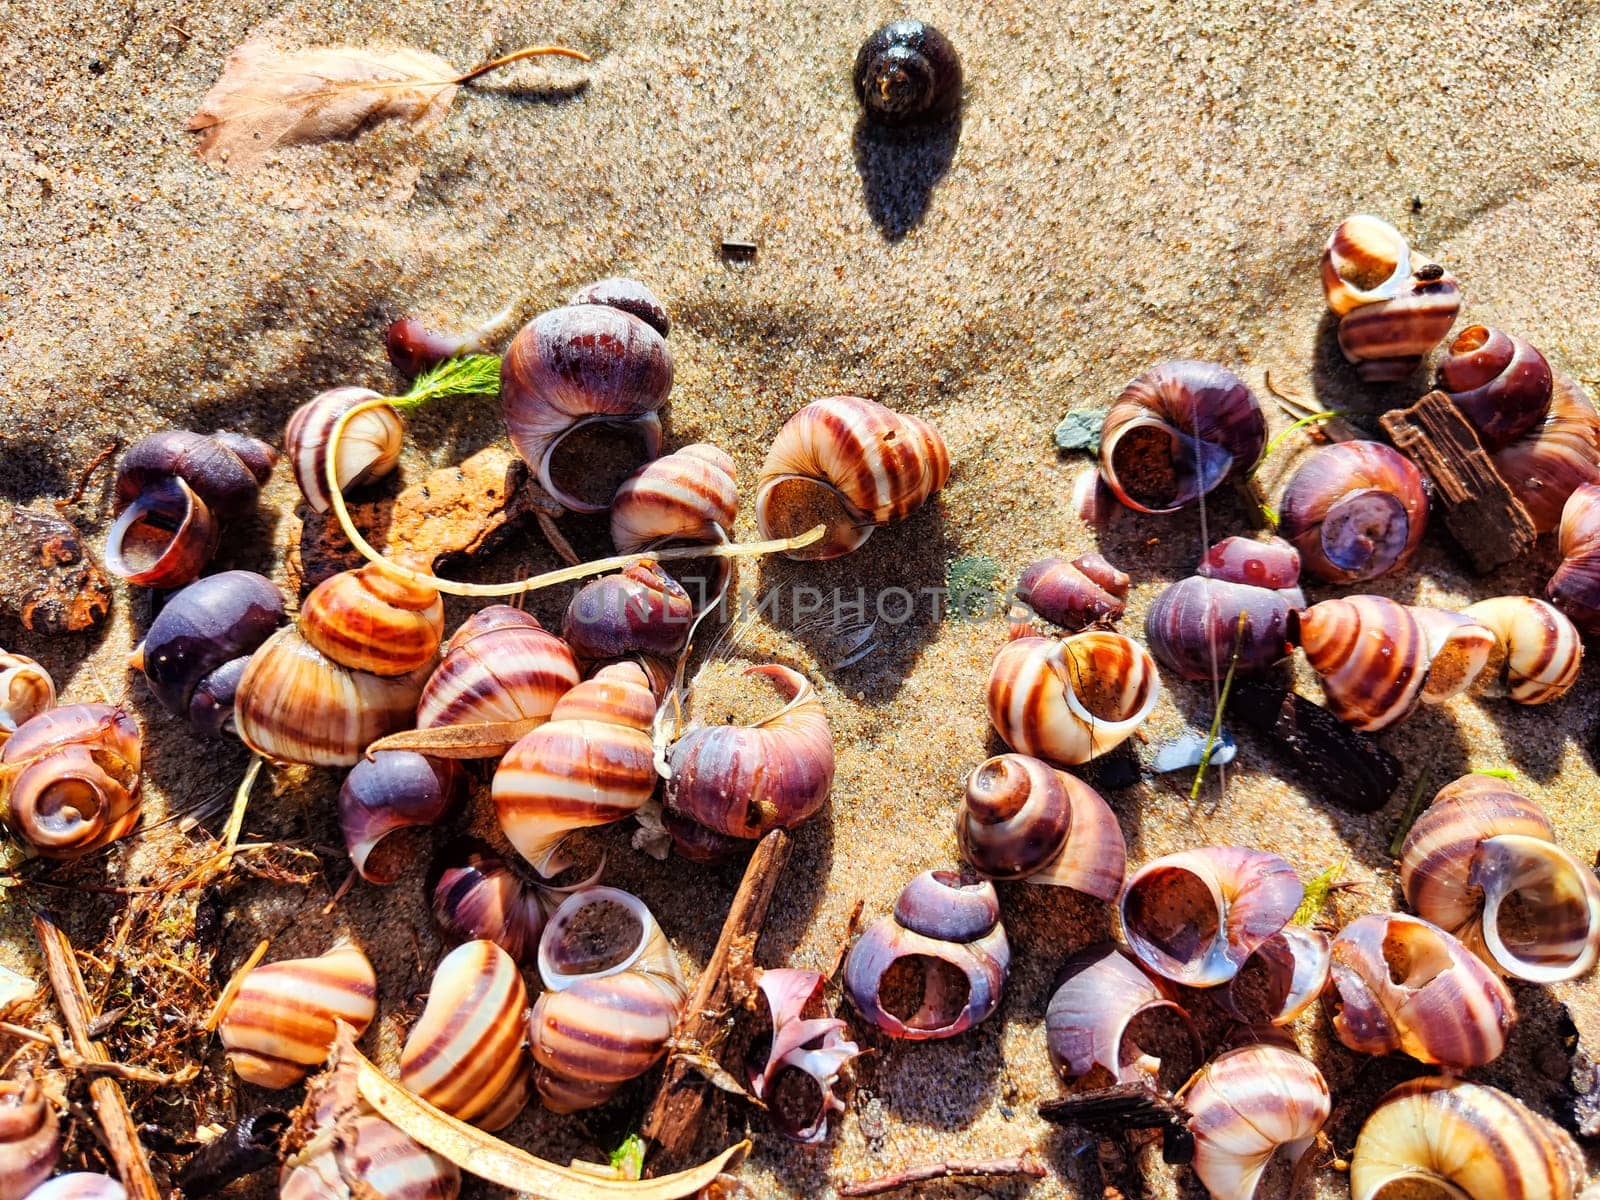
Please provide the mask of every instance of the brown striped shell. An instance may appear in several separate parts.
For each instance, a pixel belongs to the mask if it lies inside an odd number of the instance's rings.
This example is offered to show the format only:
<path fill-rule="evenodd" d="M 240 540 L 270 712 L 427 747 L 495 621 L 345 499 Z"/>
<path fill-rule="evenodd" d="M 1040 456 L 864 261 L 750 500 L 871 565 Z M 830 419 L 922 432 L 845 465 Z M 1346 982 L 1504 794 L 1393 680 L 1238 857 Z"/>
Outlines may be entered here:
<path fill-rule="evenodd" d="M 1570 619 L 1548 602 L 1525 596 L 1503 596 L 1480 601 L 1463 609 L 1461 614 L 1492 631 L 1496 645 L 1477 680 L 1476 689 L 1490 695 L 1507 696 L 1516 703 L 1532 705 L 1554 701 L 1567 693 L 1577 681 L 1584 655 L 1580 634 Z"/>
<path fill-rule="evenodd" d="M 537 1067 L 535 1082 L 545 1106 L 556 1112 L 571 1112 L 601 1104 L 624 1083 L 644 1073 L 665 1054 L 668 1042 L 688 996 L 670 944 L 646 906 L 634 896 L 613 888 L 592 886 L 573 894 L 552 914 L 539 943 L 539 974 L 547 990 L 538 999 L 528 1023 L 529 1041 Z"/>
<path fill-rule="evenodd" d="M 308 505 L 319 514 L 329 512 L 332 503 L 327 481 L 326 454 L 334 425 L 342 415 L 363 402 L 379 398 L 379 393 L 361 387 L 339 387 L 322 392 L 292 412 L 285 429 L 284 446 L 295 479 Z M 345 427 L 336 457 L 336 475 L 341 494 L 382 477 L 396 469 L 404 442 L 404 426 L 396 409 L 385 406 L 366 411 L 351 420 Z"/>
<path fill-rule="evenodd" d="M 1575 1200 L 1589 1173 L 1582 1151 L 1565 1130 L 1505 1092 L 1486 1085 L 1441 1075 L 1410 1080 L 1387 1092 L 1363 1125 L 1350 1160 L 1351 1200 L 1376 1200 L 1404 1195 L 1429 1196 L 1443 1194 L 1473 1200 Z"/>
<path fill-rule="evenodd" d="M 1403 567 L 1417 551 L 1427 525 L 1428 499 L 1422 475 L 1412 462 L 1385 444 L 1369 441 L 1347 441 L 1320 447 L 1307 456 L 1288 482 L 1279 504 L 1279 533 L 1299 550 L 1306 570 L 1319 579 L 1339 583 L 1351 583 L 1384 575 Z"/>
<path fill-rule="evenodd" d="M 1085 782 L 1038 759 L 1015 753 L 990 758 L 969 773 L 956 829 L 963 858 L 979 873 L 990 879 L 1026 879 L 1029 883 L 1065 886 L 1109 902 L 1121 891 L 1126 865 L 1126 844 L 1114 813 L 1099 794 Z"/>
<path fill-rule="evenodd" d="M 360 1111 L 320 1126 L 311 1140 L 283 1163 L 279 1181 L 278 1200 L 456 1200 L 460 1190 L 460 1171 L 452 1162 L 431 1152 L 375 1113 Z"/>
<path fill-rule="evenodd" d="M 1460 289 L 1452 276 L 1416 255 L 1396 228 L 1375 216 L 1357 214 L 1340 223 L 1330 237 L 1321 262 L 1322 283 L 1328 307 L 1339 319 L 1338 340 L 1342 354 L 1362 379 L 1371 383 L 1405 379 L 1445 336 L 1460 310 Z"/>
<path fill-rule="evenodd" d="M 573 830 L 621 821 L 636 812 L 652 795 L 657 779 L 650 731 L 657 705 L 642 669 L 627 662 L 602 668 L 594 678 L 578 684 L 556 704 L 549 721 L 520 738 L 505 755 L 495 773 L 491 792 L 501 828 L 516 849 L 542 876 L 554 875 L 566 866 L 560 845 Z"/>
<path fill-rule="evenodd" d="M 352 944 L 341 944 L 315 958 L 284 960 L 255 967 L 245 974 L 220 1015 L 217 1031 L 234 1071 L 245 1082 L 276 1090 L 295 1084 L 326 1059 L 334 1043 L 338 1020 L 350 1025 L 358 1037 L 376 1014 L 377 979 L 367 956 Z"/>
<path fill-rule="evenodd" d="M 1098 1067 L 1106 1071 L 1117 1084 L 1146 1083 L 1165 1094 L 1174 1091 L 1200 1064 L 1204 1050 L 1197 1030 L 1187 1011 L 1174 1001 L 1165 986 L 1120 949 L 1109 946 L 1086 950 L 1067 959 L 1046 1009 L 1045 1024 L 1048 1052 L 1057 1072 L 1066 1080 L 1079 1079 Z"/>
<path fill-rule="evenodd" d="M 1195 1143 L 1191 1167 L 1214 1200 L 1253 1200 L 1266 1167 L 1276 1157 L 1292 1165 L 1307 1151 L 1331 1113 L 1331 1098 L 1325 1078 L 1315 1065 L 1295 1051 L 1264 1043 L 1231 1049 L 1209 1062 L 1185 1088 L 1179 1099 L 1189 1114 L 1188 1129 Z"/>
<path fill-rule="evenodd" d="M 0 1080 L 0 1200 L 22 1200 L 50 1176 L 60 1156 L 62 1145 L 58 1118 L 54 1107 L 44 1095 L 37 1080 L 20 1079 L 14 1081 Z"/>
<path fill-rule="evenodd" d="M 433 664 L 443 633 L 443 604 L 439 592 L 397 577 L 378 564 L 369 564 L 355 570 L 337 573 L 315 587 L 303 602 L 298 622 L 304 640 L 337 664 L 383 676 L 405 675 Z"/>
<path fill-rule="evenodd" d="M 514 959 L 496 944 L 483 939 L 464 943 L 445 956 L 435 970 L 425 1008 L 408 1035 L 400 1057 L 401 1083 L 415 1094 L 454 1117 L 492 1131 L 503 1128 L 519 1115 L 529 1098 L 529 1072 L 523 1049 L 528 994 Z"/>
<path fill-rule="evenodd" d="M 991 666 L 986 701 L 992 724 L 1006 744 L 1016 751 L 1063 765 L 1081 764 L 1115 747 L 1132 734 L 1151 713 L 1162 689 L 1154 660 L 1141 644 L 1115 632 L 1092 630 L 1057 641 L 1038 637 L 1023 637 L 1008 641 L 997 653 Z"/>
<path fill-rule="evenodd" d="M 1545 596 L 1586 634 L 1600 635 L 1600 482 L 1581 485 L 1575 489 L 1564 506 L 1559 526 L 1559 548 L 1561 561 L 1545 588 Z"/>
<path fill-rule="evenodd" d="M 52 679 L 42 666 L 29 657 L 0 649 L 0 747 L 21 725 L 54 705 L 56 697 Z"/>
<path fill-rule="evenodd" d="M 1057 556 L 1031 563 L 1020 575 L 1015 590 L 1015 599 L 1044 619 L 1072 633 L 1102 622 L 1114 622 L 1123 614 L 1130 579 L 1098 553 L 1091 552 L 1070 560 Z"/>
<path fill-rule="evenodd" d="M 1501 779 L 1470 773 L 1443 787 L 1411 828 L 1400 854 L 1400 878 L 1407 901 L 1423 918 L 1453 934 L 1499 972 L 1545 984 L 1579 977 L 1593 968 L 1600 953 L 1600 882 L 1588 865 L 1556 844 L 1552 827 L 1541 809 Z"/>
<path fill-rule="evenodd" d="M 52 859 L 72 859 L 88 854 L 130 833 L 139 821 L 142 754 L 140 729 L 127 709 L 104 704 L 77 704 L 48 709 L 29 719 L 0 748 L 0 818 L 35 854 Z"/>
<path fill-rule="evenodd" d="M 923 418 L 896 412 L 876 402 L 852 396 L 833 396 L 811 403 L 791 416 L 780 430 L 762 466 L 757 482 L 756 515 L 763 538 L 796 536 L 820 523 L 827 527 L 821 542 L 787 553 L 794 559 L 828 559 L 846 554 L 862 545 L 877 527 L 908 517 L 944 487 L 951 470 L 950 456 L 940 433 Z"/>
<path fill-rule="evenodd" d="M 1496 470 L 1527 509 L 1539 534 L 1557 529 L 1565 502 L 1580 485 L 1600 481 L 1600 418 L 1581 385 L 1569 376 L 1555 375 L 1552 400 L 1543 420 L 1491 456 Z"/>
<path fill-rule="evenodd" d="M 1539 424 L 1550 407 L 1553 381 L 1551 369 L 1543 354 L 1525 340 L 1482 325 L 1471 325 L 1457 336 L 1440 364 L 1438 384 L 1477 432 L 1486 450 L 1500 449 Z"/>
<path fill-rule="evenodd" d="M 613 544 L 620 554 L 658 548 L 665 545 L 713 543 L 728 540 L 739 508 L 734 461 L 728 454 L 713 444 L 695 443 L 644 465 L 620 486 L 611 504 L 610 527 Z"/>
<path fill-rule="evenodd" d="M 1333 1027 L 1342 1042 L 1351 1049 L 1368 1054 L 1404 1053 L 1423 1062 L 1461 1069 L 1485 1064 L 1499 1057 L 1516 1016 L 1515 1002 L 1505 984 L 1457 938 L 1422 918 L 1394 913 L 1365 915 L 1348 924 L 1332 942 L 1331 975 L 1335 995 Z"/>

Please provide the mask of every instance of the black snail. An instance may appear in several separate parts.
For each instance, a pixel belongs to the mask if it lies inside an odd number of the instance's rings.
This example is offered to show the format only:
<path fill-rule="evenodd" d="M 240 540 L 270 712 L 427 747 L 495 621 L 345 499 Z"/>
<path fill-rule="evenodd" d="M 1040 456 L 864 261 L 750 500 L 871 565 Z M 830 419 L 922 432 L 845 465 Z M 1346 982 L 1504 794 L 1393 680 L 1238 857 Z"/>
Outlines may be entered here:
<path fill-rule="evenodd" d="M 880 124 L 899 126 L 940 119 L 953 113 L 961 102 L 962 66 L 954 46 L 940 30 L 917 19 L 904 19 L 885 24 L 868 37 L 858 52 L 853 71 L 854 92 L 869 117 Z"/>

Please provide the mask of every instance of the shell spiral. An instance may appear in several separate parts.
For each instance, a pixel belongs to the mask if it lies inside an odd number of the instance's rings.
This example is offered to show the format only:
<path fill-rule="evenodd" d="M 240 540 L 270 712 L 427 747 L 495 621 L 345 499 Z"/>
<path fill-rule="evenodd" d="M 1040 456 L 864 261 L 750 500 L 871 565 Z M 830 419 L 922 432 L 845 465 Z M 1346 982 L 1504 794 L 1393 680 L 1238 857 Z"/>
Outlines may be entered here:
<path fill-rule="evenodd" d="M 306 503 L 317 513 L 327 513 L 332 505 L 326 474 L 326 450 L 337 420 L 357 405 L 379 398 L 379 393 L 360 387 L 342 387 L 326 390 L 293 411 L 285 427 L 284 441 L 293 474 Z M 397 411 L 388 405 L 359 414 L 346 425 L 336 457 L 335 472 L 341 494 L 385 476 L 396 468 L 404 444 L 404 426 Z"/>
<path fill-rule="evenodd" d="M 1092 630 L 1057 641 L 1028 636 L 1005 643 L 993 659 L 987 690 L 987 707 L 993 726 L 1005 742 L 1016 751 L 1063 765 L 1081 764 L 1121 743 L 1150 715 L 1160 694 L 1160 680 L 1152 656 L 1134 640 L 1113 632 Z"/>
<path fill-rule="evenodd" d="M 303 602 L 298 624 L 305 641 L 340 666 L 384 676 L 402 676 L 433 664 L 443 632 L 443 603 L 438 591 L 395 576 L 376 563 L 336 574 L 316 586 Z"/>
<path fill-rule="evenodd" d="M 51 1175 L 61 1154 L 62 1142 L 57 1114 L 36 1080 L 2 1080 L 0 1084 L 0 1200 L 23 1200 Z"/>
<path fill-rule="evenodd" d="M 1316 1066 L 1296 1052 L 1269 1044 L 1256 1044 L 1227 1051 L 1208 1063 L 1184 1091 L 1182 1102 L 1191 1115 L 1188 1124 L 1195 1146 L 1192 1168 L 1215 1200 L 1253 1200 L 1269 1162 L 1279 1153 L 1293 1164 L 1305 1153 L 1331 1113 L 1331 1098 L 1326 1081 Z"/>
<path fill-rule="evenodd" d="M 54 859 L 74 859 L 90 853 L 129 833 L 139 820 L 142 754 L 140 731 L 130 712 L 106 704 L 78 704 L 49 709 L 26 721 L 0 748 L 0 817 L 35 854 Z"/>
<path fill-rule="evenodd" d="M 357 947 L 344 943 L 315 958 L 284 960 L 259 966 L 246 973 L 222 1013 L 217 1030 L 233 1069 L 244 1082 L 279 1090 L 295 1084 L 326 1059 L 335 1041 L 337 1021 L 351 1025 L 358 1037 L 376 1015 L 377 980 L 370 962 Z"/>
<path fill-rule="evenodd" d="M 1525 596 L 1505 596 L 1480 601 L 1463 609 L 1461 614 L 1486 628 L 1495 636 L 1495 647 L 1475 686 L 1490 695 L 1505 695 L 1517 703 L 1533 705 L 1560 699 L 1576 682 L 1582 665 L 1583 649 L 1580 633 L 1573 622 L 1548 602 Z"/>
<path fill-rule="evenodd" d="M 546 921 L 545 890 L 522 879 L 510 865 L 486 845 L 467 838 L 441 850 L 430 873 L 428 889 L 434 920 L 448 940 L 460 942 L 482 939 L 494 942 L 524 968 L 534 966 L 538 942 Z"/>
<path fill-rule="evenodd" d="M 56 695 L 53 680 L 40 664 L 29 657 L 0 649 L 0 747 L 25 723 L 55 705 Z"/>
<path fill-rule="evenodd" d="M 1384 444 L 1367 441 L 1333 443 L 1313 451 L 1292 476 L 1279 503 L 1280 533 L 1298 548 L 1307 571 L 1318 578 L 1334 583 L 1350 583 L 1381 576 L 1403 567 L 1416 552 L 1425 530 L 1429 504 L 1421 473 L 1408 459 Z"/>
<path fill-rule="evenodd" d="M 1553 377 L 1545 356 L 1525 340 L 1482 325 L 1472 325 L 1456 337 L 1439 367 L 1439 385 L 1477 432 L 1486 450 L 1498 450 L 1529 431 L 1544 418 L 1551 404 Z"/>

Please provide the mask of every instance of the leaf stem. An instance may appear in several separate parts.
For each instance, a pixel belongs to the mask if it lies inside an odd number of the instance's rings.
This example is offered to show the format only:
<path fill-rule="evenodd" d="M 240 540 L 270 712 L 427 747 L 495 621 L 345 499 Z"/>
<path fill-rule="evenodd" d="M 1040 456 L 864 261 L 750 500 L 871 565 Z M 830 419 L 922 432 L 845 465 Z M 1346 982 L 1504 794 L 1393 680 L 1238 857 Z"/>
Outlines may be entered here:
<path fill-rule="evenodd" d="M 1425 769 L 1418 778 L 1388 849 L 1389 854 L 1393 857 L 1399 857 L 1407 836 L 1423 808 L 1423 799 L 1427 791 L 1431 776 Z"/>
<path fill-rule="evenodd" d="M 1236 635 L 1228 669 L 1222 687 L 1219 700 L 1190 792 L 1190 801 L 1196 800 L 1202 787 L 1205 774 L 1213 755 L 1220 732 L 1225 708 L 1228 701 L 1242 647 L 1242 643 L 1248 617 L 1247 610 L 1241 610 L 1237 621 Z"/>
<path fill-rule="evenodd" d="M 531 46 L 486 61 L 472 68 L 451 82 L 458 84 L 468 83 L 484 74 L 525 59 L 537 56 L 552 55 L 568 57 L 584 62 L 592 61 L 590 56 L 577 50 L 559 46 Z"/>

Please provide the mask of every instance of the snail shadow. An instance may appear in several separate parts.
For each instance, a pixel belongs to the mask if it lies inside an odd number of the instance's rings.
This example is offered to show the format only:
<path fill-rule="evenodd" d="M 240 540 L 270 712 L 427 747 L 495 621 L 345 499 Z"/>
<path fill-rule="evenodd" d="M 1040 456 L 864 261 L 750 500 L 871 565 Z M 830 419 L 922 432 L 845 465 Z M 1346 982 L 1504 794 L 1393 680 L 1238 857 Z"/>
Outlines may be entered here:
<path fill-rule="evenodd" d="M 869 216 L 886 241 L 898 242 L 921 222 L 929 206 L 934 188 L 950 167 L 960 138 L 962 119 L 960 110 L 939 124 L 904 130 L 888 129 L 860 115 L 853 136 L 854 163 L 862 181 L 864 198 Z"/>
<path fill-rule="evenodd" d="M 1370 383 L 1362 380 L 1351 363 L 1345 359 L 1338 341 L 1339 318 L 1325 309 L 1314 336 L 1311 377 L 1318 408 L 1323 411 L 1336 410 L 1350 414 L 1351 422 L 1371 435 L 1378 435 L 1377 417 L 1391 409 L 1409 405 L 1430 388 L 1431 368 L 1426 359 L 1404 379 L 1388 383 Z"/>
<path fill-rule="evenodd" d="M 4 442 L 4 453 L 0 455 L 0 498 L 24 505 L 39 496 L 64 496 L 72 489 L 62 459 L 67 450 L 59 437 L 7 437 Z M 96 472 L 85 493 L 85 502 L 93 503 L 107 488 L 112 472 Z"/>

